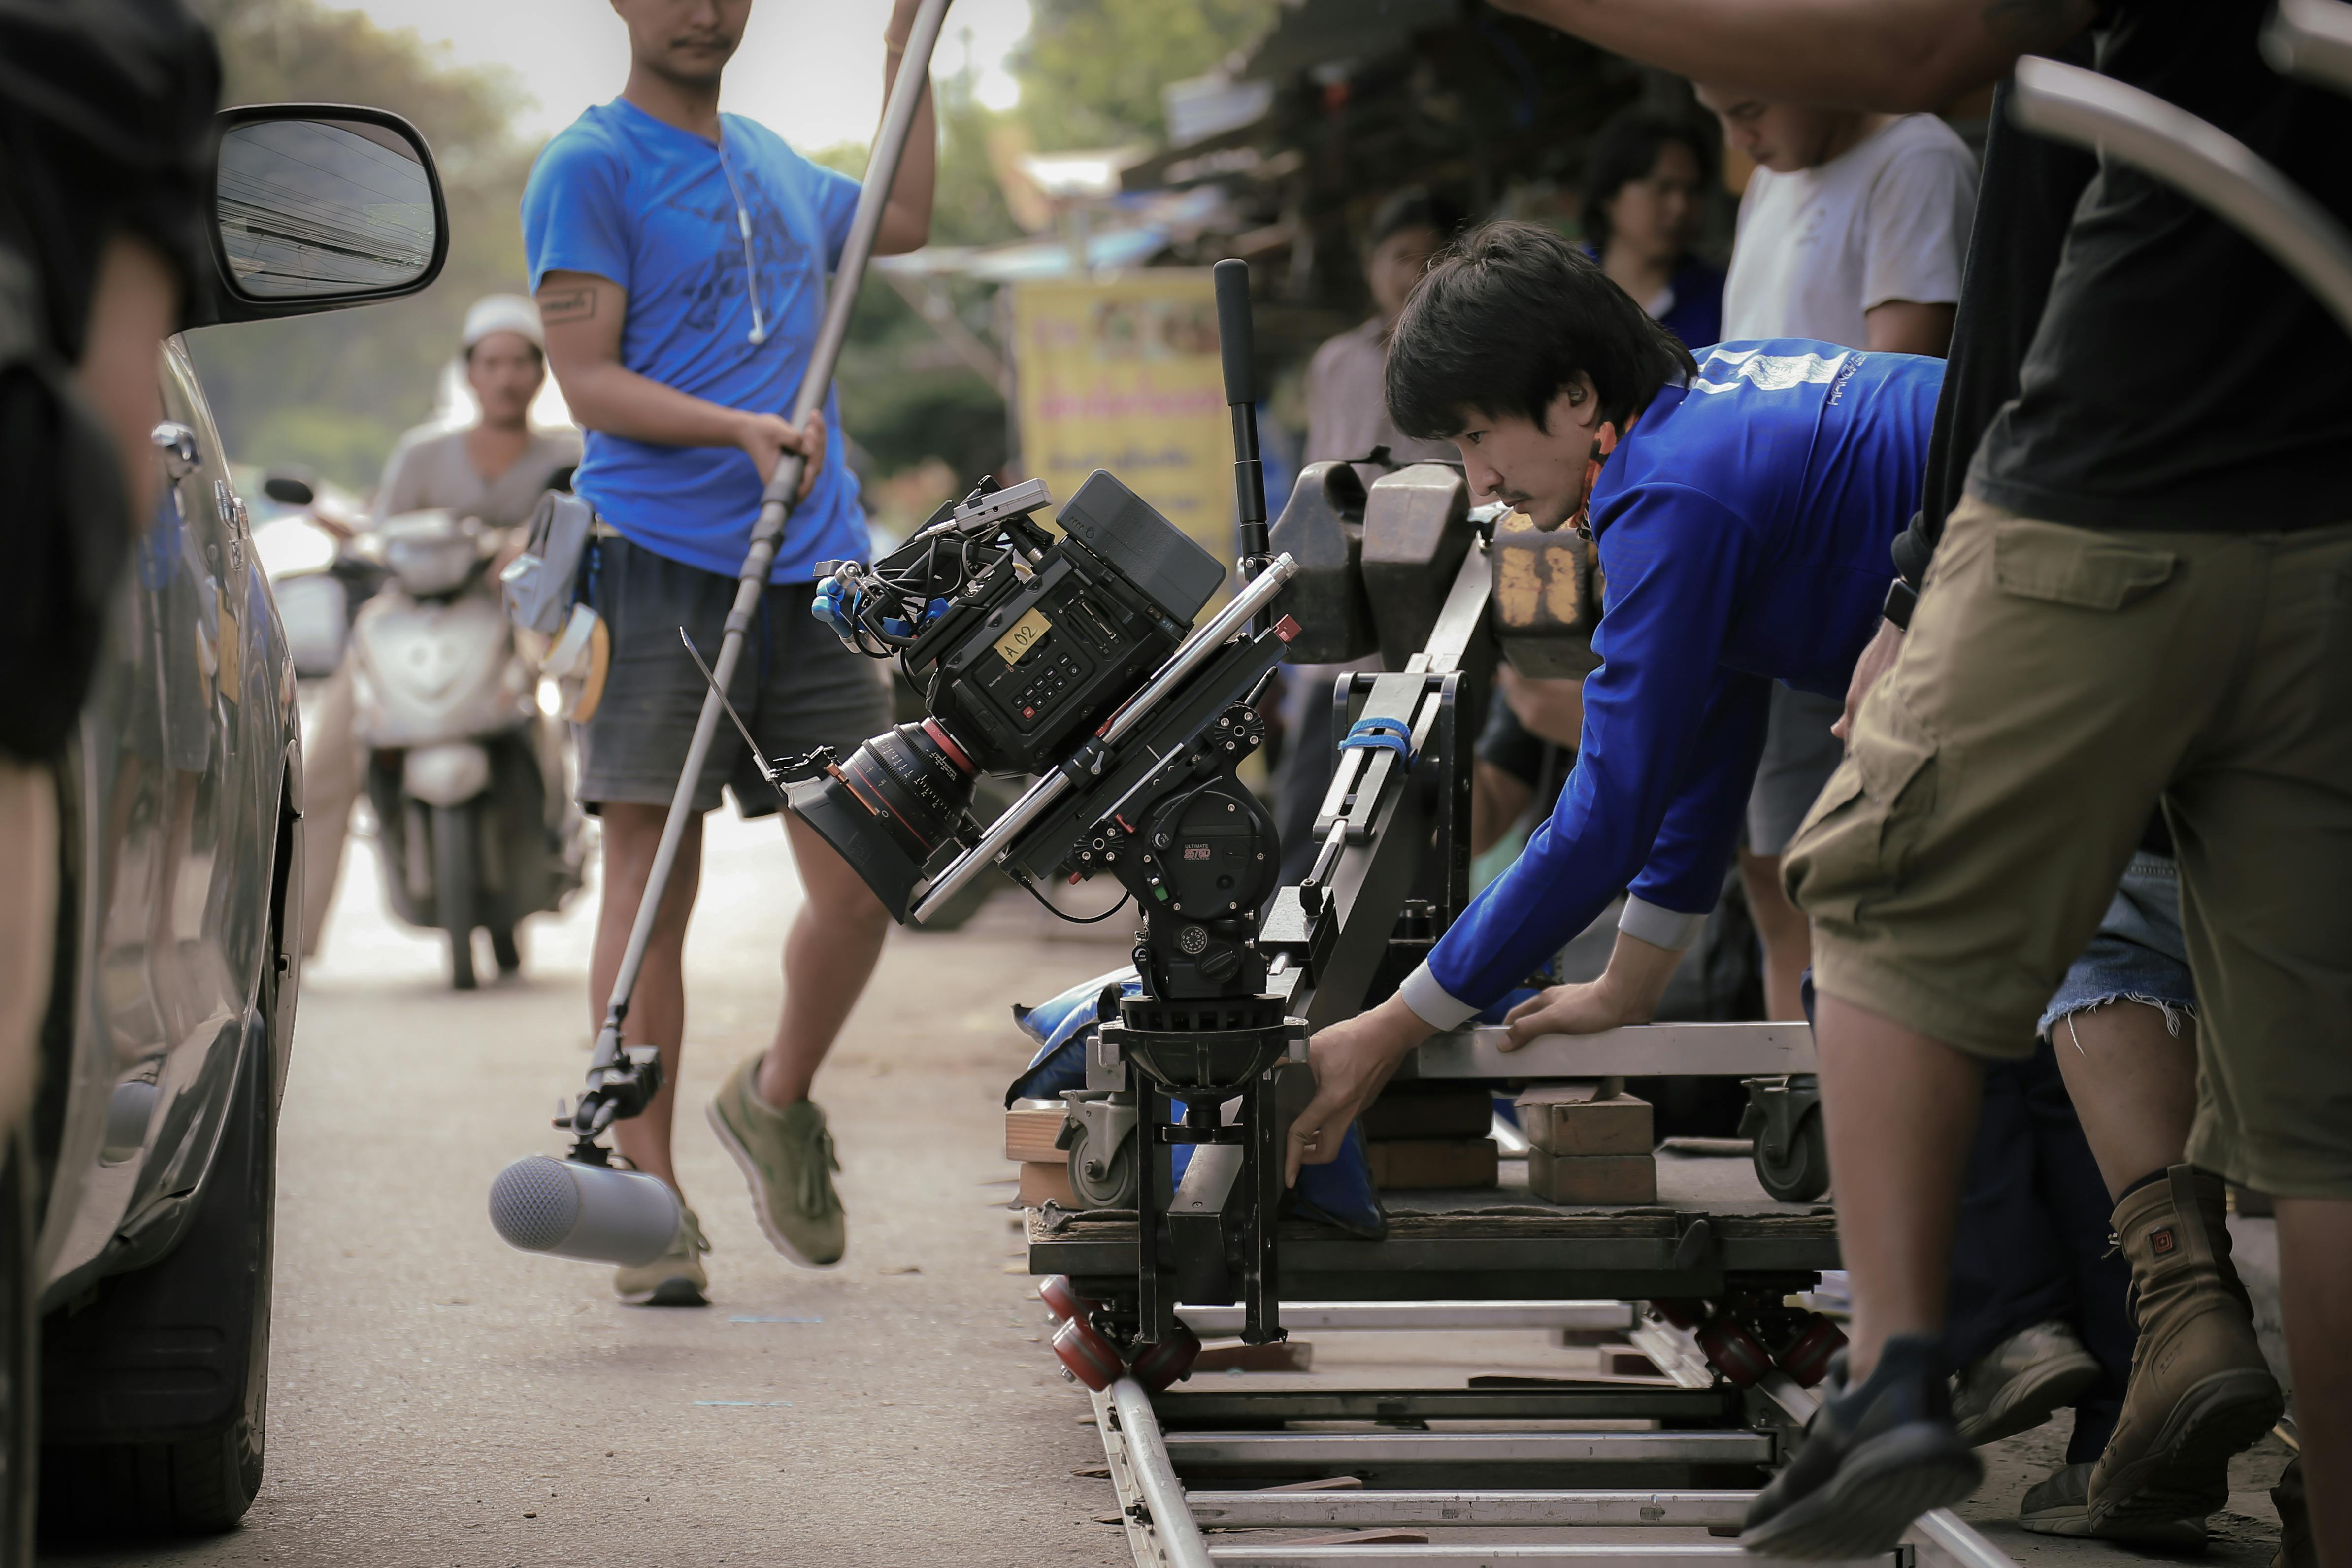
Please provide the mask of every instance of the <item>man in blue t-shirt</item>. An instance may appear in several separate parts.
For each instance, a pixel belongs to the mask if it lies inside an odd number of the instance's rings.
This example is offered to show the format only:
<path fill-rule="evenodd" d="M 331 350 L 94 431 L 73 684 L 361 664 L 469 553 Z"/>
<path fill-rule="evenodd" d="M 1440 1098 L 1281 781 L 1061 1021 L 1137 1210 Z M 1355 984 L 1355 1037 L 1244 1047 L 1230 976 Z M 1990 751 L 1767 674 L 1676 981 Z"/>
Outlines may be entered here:
<path fill-rule="evenodd" d="M 869 554 L 857 487 L 825 427 L 838 419 L 834 397 L 801 428 L 785 418 L 803 375 L 860 190 L 855 181 L 809 163 L 764 126 L 718 110 L 722 69 L 740 42 L 751 1 L 613 0 L 630 35 L 632 69 L 619 99 L 589 110 L 551 142 L 531 174 L 521 205 L 531 285 L 544 317 L 548 358 L 572 414 L 588 433 L 574 487 L 599 512 L 587 591 L 612 632 L 611 671 L 594 718 L 580 728 L 582 800 L 603 816 L 605 871 L 590 994 L 592 1021 L 603 1017 L 705 690 L 677 640 L 682 626 L 709 658 L 719 643 L 766 480 L 785 451 L 811 458 L 730 696 L 768 755 L 854 746 L 889 721 L 881 668 L 849 652 L 809 615 L 816 563 Z M 831 1139 L 809 1084 L 877 962 L 888 917 L 855 873 L 802 822 L 783 818 L 807 897 L 784 946 L 786 995 L 772 1047 L 738 1067 L 709 1107 L 712 1128 L 744 1171 L 763 1231 L 794 1262 L 828 1267 L 846 1245 Z M 629 1009 L 632 1039 L 660 1047 L 666 1083 L 646 1114 L 615 1126 L 620 1152 L 676 1187 L 670 1131 L 684 1016 L 682 943 L 699 875 L 699 818 L 683 840 Z M 935 121 L 925 93 L 881 219 L 877 252 L 908 252 L 927 239 L 935 171 Z M 690 1209 L 667 1255 L 615 1275 L 620 1296 L 634 1303 L 701 1305 L 707 1284 L 699 1225 Z M 716 807 L 726 786 L 745 816 L 774 813 L 779 804 L 731 729 L 722 726 L 693 797 L 698 812 Z M 886 32 L 886 92 L 899 66 L 917 0 L 894 0 Z"/>
<path fill-rule="evenodd" d="M 1533 225 L 1499 223 L 1477 231 L 1433 268 L 1406 307 L 1391 342 L 1387 396 L 1401 429 L 1454 440 L 1474 492 L 1517 504 L 1541 528 L 1589 527 L 1606 587 L 1576 765 L 1555 809 L 1512 867 L 1473 902 L 1393 997 L 1311 1041 L 1318 1097 L 1293 1124 L 1291 1161 L 1332 1158 L 1344 1131 L 1408 1051 L 1436 1030 L 1457 1027 L 1519 986 L 1624 889 L 1630 892 L 1607 973 L 1596 983 L 1554 987 L 1510 1012 L 1512 1041 L 1644 1021 L 1716 900 L 1737 845 L 1776 680 L 1811 692 L 1841 693 L 1880 616 L 1887 548 L 1916 510 L 1943 363 L 1797 340 L 1722 343 L 1694 357 L 1569 242 Z"/>

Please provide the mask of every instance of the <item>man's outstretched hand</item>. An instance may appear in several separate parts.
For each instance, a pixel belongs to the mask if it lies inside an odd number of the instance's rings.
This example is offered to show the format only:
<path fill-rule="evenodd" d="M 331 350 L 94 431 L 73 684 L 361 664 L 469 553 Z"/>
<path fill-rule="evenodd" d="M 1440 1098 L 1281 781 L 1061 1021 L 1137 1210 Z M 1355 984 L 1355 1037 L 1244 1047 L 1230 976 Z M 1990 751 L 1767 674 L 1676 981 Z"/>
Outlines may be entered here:
<path fill-rule="evenodd" d="M 1580 1035 L 1598 1033 L 1628 1024 L 1646 1021 L 1601 982 L 1551 986 L 1515 1006 L 1505 1018 L 1508 1037 L 1501 1048 L 1513 1051 L 1546 1035 Z"/>
<path fill-rule="evenodd" d="M 1365 1014 L 1325 1028 L 1309 1040 L 1309 1061 L 1318 1084 L 1314 1097 L 1293 1121 L 1287 1134 L 1285 1186 L 1295 1185 L 1303 1163 L 1327 1163 L 1338 1157 L 1348 1128 L 1378 1094 L 1406 1054 L 1435 1031 L 1395 995 Z"/>

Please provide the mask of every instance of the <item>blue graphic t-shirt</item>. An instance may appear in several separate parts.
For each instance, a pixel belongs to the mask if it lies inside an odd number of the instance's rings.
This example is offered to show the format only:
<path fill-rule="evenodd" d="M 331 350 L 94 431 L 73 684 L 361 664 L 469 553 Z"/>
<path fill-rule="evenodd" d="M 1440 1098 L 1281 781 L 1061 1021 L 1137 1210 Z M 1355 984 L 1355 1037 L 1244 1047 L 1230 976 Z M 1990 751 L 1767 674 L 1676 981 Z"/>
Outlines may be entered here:
<path fill-rule="evenodd" d="M 1763 742 L 1771 682 L 1839 697 L 1878 623 L 1890 570 L 1889 546 L 1917 508 L 1929 434 L 1945 367 L 1941 360 L 1854 351 L 1811 341 L 1780 340 L 1699 349 L 1697 378 L 1659 393 L 1608 460 L 1591 498 L 1590 519 L 1604 588 L 1576 764 L 1554 810 L 1507 871 L 1481 893 L 1401 989 L 1416 1015 L 1451 1028 L 1521 984 L 1626 889 L 1631 933 L 1674 947 L 1715 904 L 1736 845 Z"/>
<path fill-rule="evenodd" d="M 620 359 L 625 367 L 661 384 L 729 407 L 789 416 L 823 315 L 825 279 L 840 259 L 859 192 L 857 182 L 809 163 L 767 129 L 736 115 L 721 115 L 724 165 L 719 146 L 618 100 L 589 110 L 551 141 L 532 169 L 520 208 L 532 291 L 551 269 L 589 273 L 615 281 L 628 296 Z M 761 482 L 751 458 L 740 449 L 663 447 L 591 430 L 573 485 L 614 528 L 659 555 L 730 577 L 739 572 L 758 515 Z M 830 433 L 824 467 L 813 490 L 791 515 L 770 576 L 772 583 L 812 581 L 818 561 L 867 558 L 870 544 L 832 390 L 824 405 Z M 763 343 L 751 343 L 753 289 L 768 331 Z M 754 263 L 747 279 L 744 239 L 737 226 L 739 192 Z"/>

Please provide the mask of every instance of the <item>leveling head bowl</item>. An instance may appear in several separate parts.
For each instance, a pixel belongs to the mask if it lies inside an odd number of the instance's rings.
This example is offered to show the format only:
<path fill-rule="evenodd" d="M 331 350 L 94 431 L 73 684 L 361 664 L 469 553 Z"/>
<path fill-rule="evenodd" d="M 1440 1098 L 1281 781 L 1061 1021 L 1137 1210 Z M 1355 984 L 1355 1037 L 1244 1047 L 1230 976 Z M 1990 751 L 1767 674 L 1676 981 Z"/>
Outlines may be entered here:
<path fill-rule="evenodd" d="M 1223 1098 L 1239 1092 L 1305 1041 L 1304 1024 L 1285 1018 L 1280 1001 L 1264 996 L 1170 1002 L 1145 996 L 1122 996 L 1118 1021 L 1103 1026 L 1103 1039 L 1146 1077 L 1173 1095 L 1193 1100 Z"/>
<path fill-rule="evenodd" d="M 880 898 L 895 920 L 905 922 L 911 896 L 932 856 L 956 839 L 959 826 L 968 820 L 977 773 L 966 752 L 935 718 L 897 726 L 860 744 L 847 758 L 812 776 L 787 782 L 789 807 L 831 845 Z"/>

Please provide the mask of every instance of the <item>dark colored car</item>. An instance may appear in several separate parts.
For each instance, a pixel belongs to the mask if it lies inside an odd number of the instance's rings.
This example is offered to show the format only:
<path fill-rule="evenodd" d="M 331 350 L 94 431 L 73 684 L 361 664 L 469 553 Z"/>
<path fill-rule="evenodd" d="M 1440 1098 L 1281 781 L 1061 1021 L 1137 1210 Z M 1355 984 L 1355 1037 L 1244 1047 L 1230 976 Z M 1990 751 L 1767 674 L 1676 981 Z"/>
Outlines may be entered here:
<path fill-rule="evenodd" d="M 11 1140 L 0 1191 L 1 1562 L 27 1561 L 36 1500 L 52 1527 L 114 1532 L 222 1530 L 242 1516 L 260 1485 L 267 1426 L 276 1117 L 290 1057 L 301 953 L 302 771 L 294 666 L 220 438 L 184 343 L 163 343 L 154 507 L 118 594 L 99 673 L 58 779 L 61 858 L 56 973 L 39 1043 L 39 1083 L 28 1121 Z M 396 116 L 345 106 L 273 106 L 225 112 L 215 182 L 217 300 L 195 326 L 307 313 L 413 294 L 436 276 L 446 250 L 446 207 L 423 138 Z"/>

